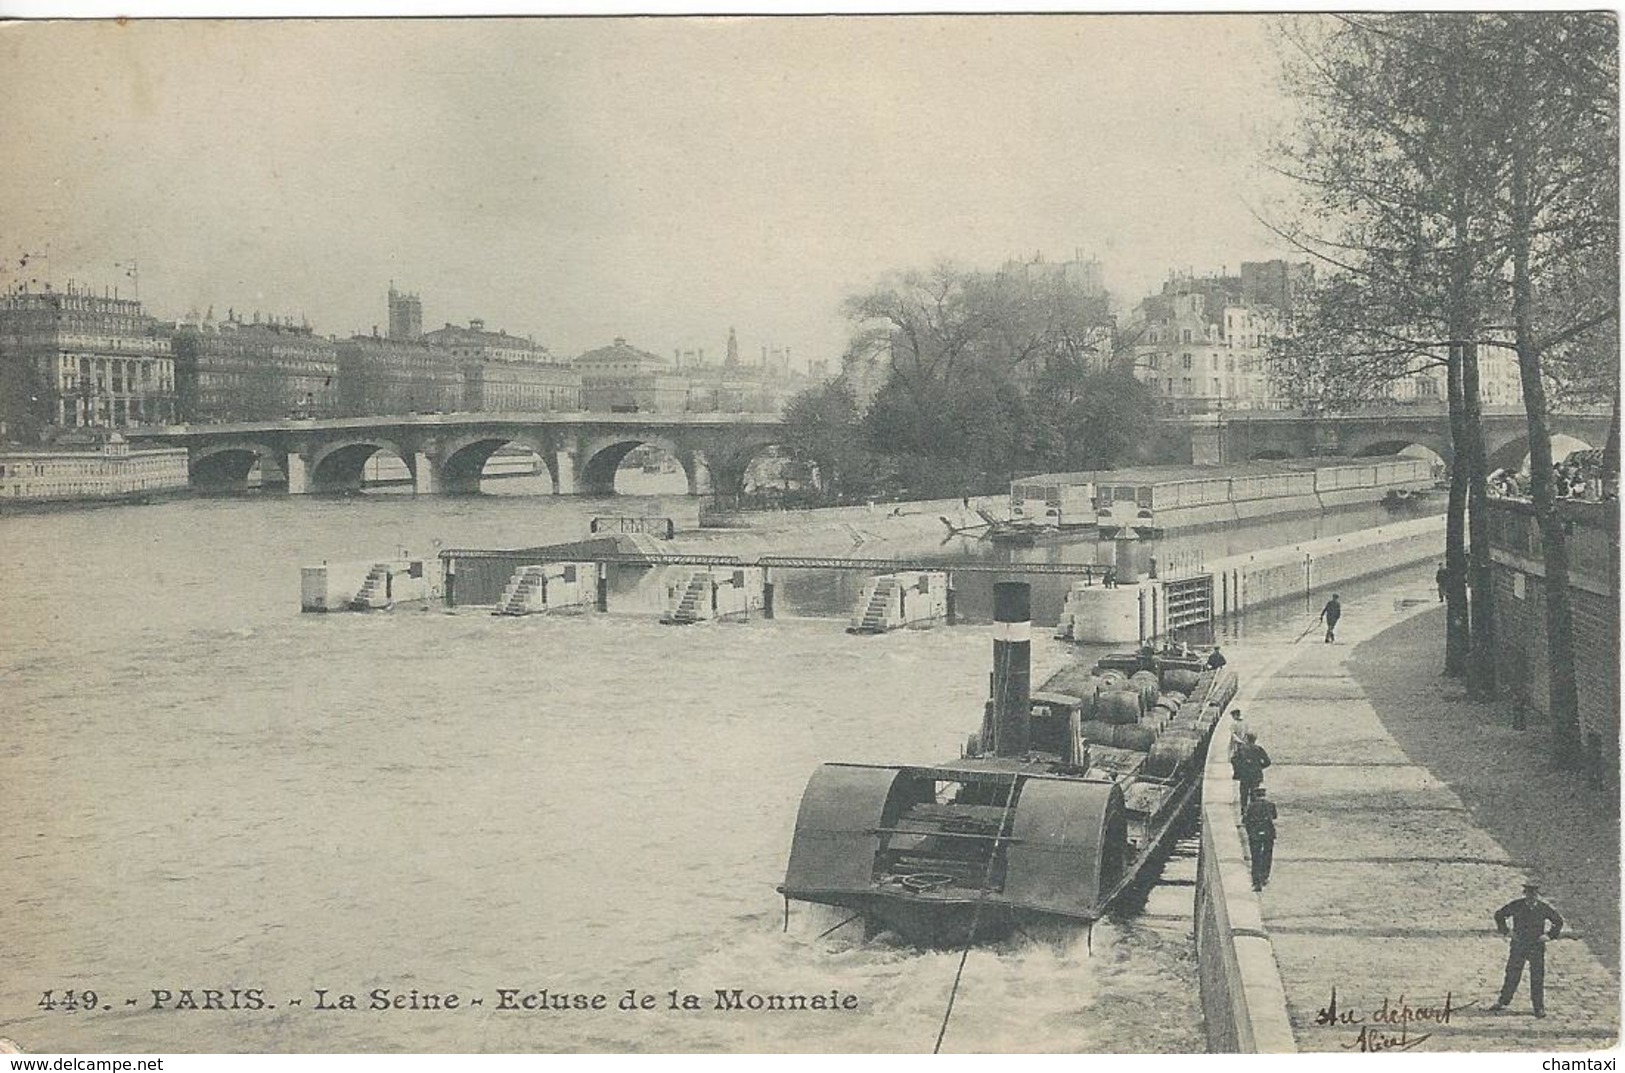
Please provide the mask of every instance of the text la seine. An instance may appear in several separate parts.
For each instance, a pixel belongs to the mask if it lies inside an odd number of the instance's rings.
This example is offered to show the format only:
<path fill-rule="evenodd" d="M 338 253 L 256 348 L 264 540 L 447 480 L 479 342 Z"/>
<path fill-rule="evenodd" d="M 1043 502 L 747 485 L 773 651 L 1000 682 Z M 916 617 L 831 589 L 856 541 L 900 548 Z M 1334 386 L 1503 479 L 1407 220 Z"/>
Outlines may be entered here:
<path fill-rule="evenodd" d="M 858 1009 L 859 997 L 837 991 L 810 994 L 768 995 L 736 989 L 716 989 L 710 1004 L 699 994 L 670 990 L 660 993 L 627 989 L 614 1001 L 607 993 L 566 993 L 498 987 L 493 1007 L 497 1012 L 595 1010 L 643 1011 L 660 1009 L 681 1011 L 718 1010 L 726 1011 L 799 1010 L 828 1011 Z M 307 1008 L 319 1011 L 416 1011 L 453 1010 L 486 1004 L 483 997 L 466 997 L 456 992 L 397 991 L 384 986 L 360 994 L 317 988 L 312 990 L 313 1001 Z M 152 1010 L 251 1010 L 274 1009 L 261 988 L 240 989 L 152 990 Z M 302 1005 L 297 999 L 289 1005 Z"/>

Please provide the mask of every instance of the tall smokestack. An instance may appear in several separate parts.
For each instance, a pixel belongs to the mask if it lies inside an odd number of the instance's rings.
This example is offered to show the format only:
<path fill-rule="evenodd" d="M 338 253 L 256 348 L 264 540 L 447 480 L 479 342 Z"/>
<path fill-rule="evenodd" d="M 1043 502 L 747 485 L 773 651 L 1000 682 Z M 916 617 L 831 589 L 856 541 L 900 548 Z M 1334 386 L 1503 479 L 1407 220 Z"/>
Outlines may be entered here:
<path fill-rule="evenodd" d="M 997 582 L 994 587 L 994 657 L 992 682 L 994 727 L 993 751 L 997 756 L 1012 757 L 1024 755 L 1029 750 L 1030 732 L 1030 586 L 1023 582 Z"/>

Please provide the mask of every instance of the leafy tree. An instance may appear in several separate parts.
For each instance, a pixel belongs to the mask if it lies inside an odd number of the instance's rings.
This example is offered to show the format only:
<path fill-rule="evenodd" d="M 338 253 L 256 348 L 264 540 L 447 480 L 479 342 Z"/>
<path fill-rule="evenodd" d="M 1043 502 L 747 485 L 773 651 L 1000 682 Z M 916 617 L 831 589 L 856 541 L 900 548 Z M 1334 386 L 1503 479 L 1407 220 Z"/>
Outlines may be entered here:
<path fill-rule="evenodd" d="M 994 273 L 972 273 L 942 263 L 929 270 L 899 273 L 847 302 L 846 310 L 855 327 L 846 362 L 848 370 L 886 369 L 864 420 L 870 448 L 899 461 L 900 476 L 917 492 L 956 494 L 1008 482 L 1012 474 L 1066 461 L 1067 455 L 1067 406 L 1051 389 L 1084 376 L 1112 335 L 1104 297 L 1087 295 L 1059 274 L 1022 266 Z"/>
<path fill-rule="evenodd" d="M 800 457 L 817 465 L 822 490 L 833 499 L 869 494 L 880 478 L 881 464 L 865 446 L 861 412 L 851 385 L 840 378 L 798 392 L 786 405 L 783 416 L 784 445 Z"/>

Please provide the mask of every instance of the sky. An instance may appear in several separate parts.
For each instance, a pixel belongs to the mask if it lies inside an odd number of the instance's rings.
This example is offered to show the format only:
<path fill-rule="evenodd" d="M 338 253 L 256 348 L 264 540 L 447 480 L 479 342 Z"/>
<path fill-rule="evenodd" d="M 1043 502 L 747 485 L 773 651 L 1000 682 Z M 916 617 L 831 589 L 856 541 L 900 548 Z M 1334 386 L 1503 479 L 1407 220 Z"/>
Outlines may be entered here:
<path fill-rule="evenodd" d="M 747 360 L 767 345 L 836 364 L 849 331 L 840 302 L 896 271 L 944 261 L 990 269 L 1011 258 L 1099 257 L 1109 286 L 1127 308 L 1176 269 L 1234 270 L 1240 261 L 1291 255 L 1255 217 L 1280 193 L 1261 156 L 1289 112 L 1266 16 L 999 16 L 35 23 L 0 25 L 0 286 L 33 279 L 133 292 L 132 259 L 148 311 L 169 319 L 206 311 L 305 317 L 322 335 L 383 330 L 389 282 L 422 295 L 425 328 L 478 318 L 570 357 L 619 337 L 658 354 L 699 347 L 720 356 L 732 326 Z"/>

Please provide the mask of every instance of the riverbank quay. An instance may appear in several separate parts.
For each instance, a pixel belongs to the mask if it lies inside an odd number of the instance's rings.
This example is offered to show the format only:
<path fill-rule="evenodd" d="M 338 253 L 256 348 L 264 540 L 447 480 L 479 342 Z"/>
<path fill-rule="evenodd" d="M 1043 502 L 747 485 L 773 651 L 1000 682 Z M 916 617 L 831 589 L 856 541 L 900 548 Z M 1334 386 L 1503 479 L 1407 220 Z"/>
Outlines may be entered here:
<path fill-rule="evenodd" d="M 1233 783 L 1222 747 L 1210 756 L 1204 793 L 1203 874 L 1198 890 L 1198 948 L 1211 1049 L 1306 1052 L 1603 1050 L 1619 1043 L 1619 848 L 1617 797 L 1588 787 L 1582 775 L 1552 769 L 1542 726 L 1515 732 L 1509 705 L 1469 702 L 1460 683 L 1442 677 L 1443 613 L 1427 587 L 1410 587 L 1347 607 L 1334 645 L 1306 618 L 1307 632 L 1234 645 L 1228 652 L 1246 687 L 1235 702 L 1273 759 L 1264 782 L 1280 812 L 1271 879 L 1261 894 L 1252 892 Z M 1492 912 L 1516 897 L 1529 876 L 1567 919 L 1570 936 L 1547 945 L 1545 1019 L 1531 1017 L 1527 977 L 1508 1011 L 1493 1012 L 1508 949 L 1493 927 Z"/>

